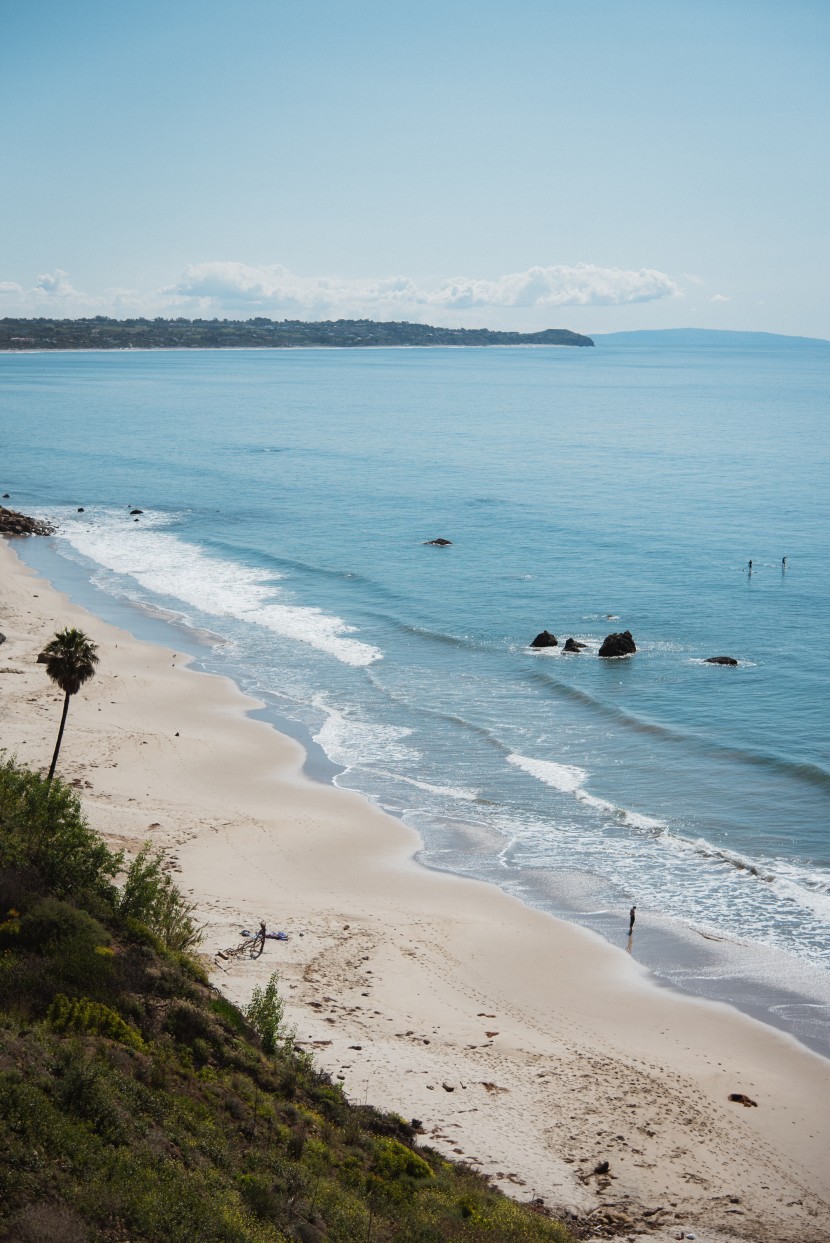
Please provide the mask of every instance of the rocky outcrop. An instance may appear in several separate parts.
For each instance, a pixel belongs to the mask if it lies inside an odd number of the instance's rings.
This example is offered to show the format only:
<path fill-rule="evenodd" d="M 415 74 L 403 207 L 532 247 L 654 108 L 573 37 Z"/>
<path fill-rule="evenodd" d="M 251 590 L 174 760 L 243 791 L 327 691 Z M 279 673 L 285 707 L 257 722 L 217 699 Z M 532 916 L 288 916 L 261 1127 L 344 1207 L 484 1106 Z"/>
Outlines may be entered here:
<path fill-rule="evenodd" d="M 612 658 L 626 656 L 636 652 L 636 646 L 630 631 L 609 634 L 605 639 L 599 651 L 599 657 Z"/>
<path fill-rule="evenodd" d="M 27 516 L 0 506 L 0 534 L 7 535 L 49 535 L 53 533 L 55 528 L 50 524 Z"/>
<path fill-rule="evenodd" d="M 546 630 L 536 636 L 529 646 L 532 648 L 546 648 L 558 646 L 558 640 L 556 636 Z"/>
<path fill-rule="evenodd" d="M 444 547 L 452 545 L 452 541 L 442 537 L 441 537 L 423 542 L 427 546 L 435 546 Z"/>
<path fill-rule="evenodd" d="M 706 658 L 704 663 L 710 663 L 719 665 L 736 666 L 739 664 L 738 660 L 732 657 L 723 655 Z"/>
<path fill-rule="evenodd" d="M 143 514 L 143 510 L 139 508 L 134 508 L 129 511 L 131 516 L 135 515 L 139 515 Z"/>
<path fill-rule="evenodd" d="M 565 642 L 563 646 L 563 652 L 577 653 L 586 648 L 586 644 L 576 640 L 572 637 L 569 637 Z"/>

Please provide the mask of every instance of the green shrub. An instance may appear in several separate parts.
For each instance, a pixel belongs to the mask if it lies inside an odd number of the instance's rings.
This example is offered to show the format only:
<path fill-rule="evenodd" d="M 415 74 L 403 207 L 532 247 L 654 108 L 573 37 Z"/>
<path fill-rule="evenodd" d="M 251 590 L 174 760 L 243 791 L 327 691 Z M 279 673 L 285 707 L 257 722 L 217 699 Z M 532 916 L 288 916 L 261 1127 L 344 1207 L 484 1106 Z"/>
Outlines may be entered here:
<path fill-rule="evenodd" d="M 210 1005 L 211 1009 L 227 1027 L 240 1034 L 244 1033 L 247 1027 L 245 1017 L 239 1009 L 224 997 L 218 996 L 211 1000 Z"/>
<path fill-rule="evenodd" d="M 165 1019 L 164 1028 L 181 1044 L 193 1046 L 197 1040 L 210 1045 L 219 1045 L 222 1041 L 221 1029 L 208 1011 L 188 1000 L 175 1002 L 170 1006 Z"/>
<path fill-rule="evenodd" d="M 0 866 L 33 871 L 50 892 L 61 898 L 70 894 L 81 906 L 95 896 L 111 907 L 117 897 L 113 879 L 122 866 L 122 856 L 112 852 L 86 822 L 76 793 L 57 778 L 49 784 L 46 779 L 8 759 L 0 762 Z"/>
<path fill-rule="evenodd" d="M 278 977 L 275 972 L 270 978 L 264 990 L 258 986 L 254 988 L 251 1001 L 244 1011 L 245 1016 L 260 1038 L 264 1051 L 273 1057 L 280 1046 L 281 1028 L 284 1012 L 284 1004 L 278 993 Z"/>
<path fill-rule="evenodd" d="M 272 1191 L 272 1180 L 258 1174 L 245 1174 L 240 1177 L 238 1185 L 242 1199 L 246 1206 L 257 1218 L 266 1219 L 274 1216 L 278 1209 L 278 1203 Z"/>
<path fill-rule="evenodd" d="M 102 925 L 85 911 L 68 902 L 52 897 L 48 897 L 37 903 L 23 915 L 20 922 L 19 947 L 41 954 L 64 954 L 72 945 L 88 947 L 91 951 L 108 945 L 111 939 L 110 935 Z"/>
<path fill-rule="evenodd" d="M 19 967 L 28 980 L 27 993 L 35 1004 L 35 1012 L 48 1003 L 56 992 L 79 992 L 100 996 L 106 996 L 116 969 L 116 962 L 109 946 L 110 935 L 101 924 L 85 911 L 75 907 L 69 902 L 49 896 L 36 903 L 21 917 L 17 949 L 24 952 Z"/>
<path fill-rule="evenodd" d="M 142 1051 L 147 1047 L 139 1032 L 116 1012 L 105 1005 L 86 997 L 71 999 L 60 993 L 54 999 L 48 1013 L 48 1021 L 57 1031 L 70 1031 L 106 1037 L 135 1050 Z"/>
<path fill-rule="evenodd" d="M 103 1060 L 88 1054 L 80 1040 L 76 1039 L 67 1045 L 58 1048 L 54 1066 L 55 1086 L 54 1091 L 56 1104 L 92 1125 L 97 1136 L 107 1144 L 121 1144 L 126 1142 L 128 1114 L 124 1108 Z"/>
<path fill-rule="evenodd" d="M 186 952 L 196 948 L 203 938 L 203 929 L 196 926 L 193 917 L 195 905 L 187 902 L 164 869 L 164 853 L 160 850 L 153 850 L 151 843 L 146 842 L 129 866 L 118 906 L 122 918 L 144 925 L 159 938 L 164 947 L 171 951 Z"/>
<path fill-rule="evenodd" d="M 374 1165 L 378 1174 L 387 1179 L 406 1177 L 417 1179 L 428 1179 L 432 1177 L 432 1171 L 427 1162 L 412 1150 L 396 1140 L 388 1138 L 378 1138 L 374 1145 Z"/>

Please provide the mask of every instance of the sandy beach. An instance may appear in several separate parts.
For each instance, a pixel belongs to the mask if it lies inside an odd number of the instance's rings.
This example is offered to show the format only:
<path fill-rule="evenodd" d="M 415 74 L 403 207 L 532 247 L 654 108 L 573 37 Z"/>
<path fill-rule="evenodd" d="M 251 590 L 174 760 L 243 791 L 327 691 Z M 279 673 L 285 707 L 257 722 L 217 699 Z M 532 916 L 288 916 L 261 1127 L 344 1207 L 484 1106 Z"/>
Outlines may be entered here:
<path fill-rule="evenodd" d="M 4 753 L 36 768 L 49 766 L 62 700 L 35 657 L 57 628 L 79 625 L 99 644 L 99 674 L 72 700 L 58 773 L 78 788 L 89 820 L 110 841 L 134 853 L 147 838 L 170 852 L 181 888 L 191 896 L 206 927 L 204 951 L 218 988 L 240 1004 L 276 970 L 297 1041 L 343 1084 L 349 1096 L 422 1121 L 424 1142 L 479 1168 L 511 1195 L 588 1217 L 625 1236 L 821 1243 L 830 1237 L 830 1062 L 728 1006 L 695 1000 L 658 986 L 634 958 L 590 933 L 527 908 L 491 886 L 427 870 L 417 863 L 418 835 L 359 796 L 306 779 L 301 746 L 246 714 L 258 705 L 227 680 L 190 670 L 186 656 L 133 638 L 72 604 L 16 559 L 13 541 L 0 541 L 0 702 Z M 261 920 L 290 939 L 269 942 L 260 960 L 228 962 L 214 956 Z M 736 1092 L 758 1103 L 750 1107 L 728 1100 Z M 607 1160 L 607 1175 L 592 1173 Z"/>

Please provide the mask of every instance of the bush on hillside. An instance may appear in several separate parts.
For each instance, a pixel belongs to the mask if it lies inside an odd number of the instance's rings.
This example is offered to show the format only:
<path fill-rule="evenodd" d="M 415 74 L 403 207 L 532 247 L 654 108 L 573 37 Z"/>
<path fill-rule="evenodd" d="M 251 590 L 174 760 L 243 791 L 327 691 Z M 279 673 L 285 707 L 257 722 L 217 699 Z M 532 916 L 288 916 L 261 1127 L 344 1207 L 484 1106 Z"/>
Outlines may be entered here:
<path fill-rule="evenodd" d="M 113 879 L 122 868 L 122 854 L 113 853 L 85 821 L 76 792 L 60 781 L 47 782 L 41 775 L 18 766 L 13 759 L 0 761 L 0 867 L 30 873 L 50 892 L 60 898 L 71 894 L 74 902 L 81 906 L 111 905 L 117 898 Z"/>
<path fill-rule="evenodd" d="M 264 1051 L 271 1056 L 277 1052 L 281 1042 L 284 1004 L 278 993 L 278 975 L 273 973 L 264 989 L 258 986 L 253 989 L 251 1001 L 244 1011 L 246 1018 L 260 1038 Z"/>
<path fill-rule="evenodd" d="M 127 870 L 125 882 L 118 905 L 120 915 L 143 924 L 158 937 L 166 949 L 185 954 L 197 947 L 203 936 L 203 930 L 197 926 L 193 918 L 195 905 L 187 902 L 178 890 L 165 868 L 164 852 L 146 842 Z"/>
<path fill-rule="evenodd" d="M 145 1044 L 137 1029 L 127 1022 L 116 1012 L 105 1005 L 86 997 L 71 999 L 62 994 L 57 994 L 51 1004 L 47 1017 L 52 1026 L 59 1031 L 69 1031 L 104 1036 L 138 1051 L 144 1050 Z"/>

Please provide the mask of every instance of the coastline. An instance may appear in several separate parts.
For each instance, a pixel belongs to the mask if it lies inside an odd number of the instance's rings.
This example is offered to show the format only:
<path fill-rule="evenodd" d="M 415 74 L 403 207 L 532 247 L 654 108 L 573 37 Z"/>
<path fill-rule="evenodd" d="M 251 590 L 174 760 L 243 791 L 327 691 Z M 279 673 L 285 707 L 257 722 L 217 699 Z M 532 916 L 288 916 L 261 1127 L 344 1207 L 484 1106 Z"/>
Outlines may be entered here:
<path fill-rule="evenodd" d="M 830 1064 L 784 1035 L 724 1005 L 690 998 L 658 986 L 646 970 L 595 934 L 528 908 L 490 885 L 419 867 L 412 859 L 420 843 L 416 833 L 353 793 L 304 778 L 302 747 L 249 714 L 260 706 L 226 679 L 189 670 L 190 658 L 137 640 L 72 604 L 20 562 L 4 539 L 0 551 L 4 588 L 0 677 L 4 703 L 2 747 L 33 767 L 48 762 L 58 717 L 54 689 L 34 661 L 45 640 L 61 625 L 81 625 L 101 647 L 99 673 L 73 700 L 58 772 L 77 785 L 91 824 L 131 852 L 148 837 L 175 855 L 178 880 L 208 922 L 206 952 L 236 943 L 239 930 L 262 918 L 291 936 L 287 943 L 270 942 L 262 960 L 214 972 L 215 983 L 240 1003 L 276 969 L 298 1041 L 343 1083 L 348 1094 L 421 1119 L 428 1144 L 476 1164 L 511 1194 L 586 1213 L 599 1204 L 623 1201 L 634 1221 L 639 1209 L 667 1208 L 666 1224 L 651 1237 L 673 1239 L 681 1225 L 703 1238 L 732 1237 L 767 1240 L 830 1240 L 830 1175 L 825 1167 L 830 1138 Z M 601 1160 L 610 1160 L 612 1181 L 589 1176 Z M 758 1109 L 728 1102 L 731 1091 L 757 1099 Z"/>
<path fill-rule="evenodd" d="M 166 353 L 230 352 L 256 351 L 269 353 L 314 350 L 319 351 L 348 352 L 375 350 L 415 350 L 438 349 L 464 350 L 477 349 L 536 349 L 540 350 L 586 348 L 562 343 L 475 344 L 471 345 L 440 344 L 431 343 L 423 345 L 407 344 L 383 345 L 378 344 L 341 346 L 325 345 L 299 345 L 277 346 L 260 345 L 226 346 L 184 346 L 96 347 L 58 348 L 52 349 L 38 348 L 25 350 L 0 347 L 2 355 L 59 355 L 89 353 L 94 354 L 142 354 L 155 352 Z"/>
<path fill-rule="evenodd" d="M 707 930 L 654 909 L 642 909 L 632 953 L 657 984 L 700 999 L 722 1002 L 788 1034 L 826 1058 L 830 1058 L 830 1029 L 827 1022 L 830 978 L 811 963 L 758 945 L 713 926 Z M 212 629 L 204 630 L 138 602 L 122 599 L 95 584 L 82 567 L 59 553 L 48 540 L 29 540 L 17 547 L 22 562 L 88 612 L 137 638 L 188 653 L 192 669 L 227 677 L 259 705 L 247 713 L 297 742 L 304 751 L 303 774 L 325 784 L 367 794 L 348 780 L 349 770 L 329 756 L 306 724 L 283 712 L 268 693 L 240 680 L 236 669 L 222 657 L 223 637 Z M 597 933 L 613 946 L 625 946 L 629 904 L 607 904 L 603 896 L 580 889 L 576 902 L 554 869 L 535 869 L 523 876 L 519 885 L 506 883 L 501 851 L 505 842 L 450 821 L 443 826 L 440 837 L 422 831 L 398 805 L 368 797 L 373 805 L 414 828 L 421 840 L 416 858 L 419 866 L 495 885 L 531 908 Z"/>

